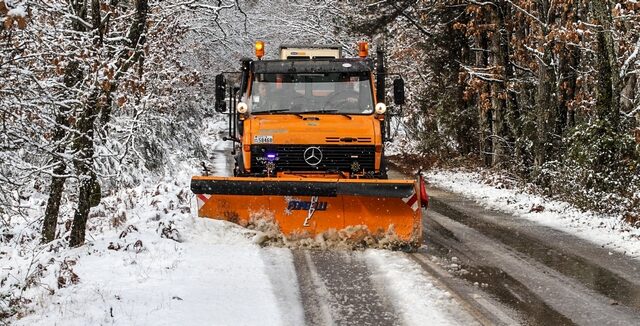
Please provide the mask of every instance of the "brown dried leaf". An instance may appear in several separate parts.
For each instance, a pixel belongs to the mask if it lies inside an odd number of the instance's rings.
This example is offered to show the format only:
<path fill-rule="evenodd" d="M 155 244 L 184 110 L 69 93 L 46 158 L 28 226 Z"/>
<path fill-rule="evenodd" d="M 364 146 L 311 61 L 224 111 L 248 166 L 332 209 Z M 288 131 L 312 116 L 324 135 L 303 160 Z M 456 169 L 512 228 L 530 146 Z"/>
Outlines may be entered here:
<path fill-rule="evenodd" d="M 11 16 L 7 16 L 4 22 L 4 25 L 5 29 L 10 29 L 13 23 L 13 17 Z"/>
<path fill-rule="evenodd" d="M 102 85 L 102 89 L 106 92 L 108 92 L 111 88 L 111 84 L 108 80 L 104 80 L 106 81 L 103 81 L 101 87 Z"/>
<path fill-rule="evenodd" d="M 530 212 L 534 212 L 539 213 L 544 211 L 545 209 L 545 207 L 541 205 L 533 205 L 530 210 Z"/>
<path fill-rule="evenodd" d="M 112 250 L 117 251 L 121 249 L 122 247 L 119 243 L 115 242 L 117 243 L 110 242 L 109 246 L 107 248 L 108 250 Z"/>
<path fill-rule="evenodd" d="M 0 0 L 0 14 L 6 15 L 7 14 L 9 10 L 5 4 L 3 0 Z"/>
<path fill-rule="evenodd" d="M 27 25 L 26 20 L 25 21 L 24 17 L 18 17 L 17 20 L 17 24 L 19 29 L 25 29 Z"/>
<path fill-rule="evenodd" d="M 137 240 L 134 244 L 134 246 L 133 246 L 137 253 L 140 253 L 144 248 L 143 249 L 143 244 L 141 240 Z"/>
<path fill-rule="evenodd" d="M 75 272 L 71 271 L 71 276 L 70 281 L 71 279 L 72 284 L 76 284 L 79 283 L 80 278 L 79 277 Z"/>
<path fill-rule="evenodd" d="M 125 96 L 122 96 L 117 99 L 117 104 L 119 107 L 123 107 L 125 104 L 127 100 Z"/>

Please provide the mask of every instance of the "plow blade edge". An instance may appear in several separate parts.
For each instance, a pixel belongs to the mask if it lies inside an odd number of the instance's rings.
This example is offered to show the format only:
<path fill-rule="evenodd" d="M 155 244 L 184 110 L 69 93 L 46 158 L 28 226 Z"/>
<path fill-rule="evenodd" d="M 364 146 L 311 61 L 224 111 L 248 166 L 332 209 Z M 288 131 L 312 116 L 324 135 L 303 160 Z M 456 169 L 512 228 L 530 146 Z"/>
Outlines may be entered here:
<path fill-rule="evenodd" d="M 314 237 L 329 231 L 347 230 L 351 228 L 366 229 L 371 236 L 379 238 L 390 237 L 414 247 L 420 246 L 421 240 L 421 211 L 418 190 L 413 180 L 337 179 L 315 178 L 260 178 L 216 177 L 203 176 L 192 178 L 191 189 L 198 199 L 198 216 L 226 220 L 246 226 L 257 219 L 273 220 L 286 238 Z"/>

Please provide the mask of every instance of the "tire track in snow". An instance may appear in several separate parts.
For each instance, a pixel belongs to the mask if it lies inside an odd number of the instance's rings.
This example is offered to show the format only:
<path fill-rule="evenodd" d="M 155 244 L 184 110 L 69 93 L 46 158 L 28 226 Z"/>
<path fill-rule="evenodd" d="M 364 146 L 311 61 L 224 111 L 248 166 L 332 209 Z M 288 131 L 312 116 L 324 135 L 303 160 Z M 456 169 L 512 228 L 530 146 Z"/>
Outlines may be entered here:
<path fill-rule="evenodd" d="M 433 201 L 433 209 L 458 222 L 474 229 L 487 236 L 504 244 L 519 253 L 551 268 L 568 277 L 576 280 L 586 287 L 619 303 L 640 311 L 640 276 L 637 261 L 626 259 L 573 237 L 555 230 L 537 226 L 528 221 L 487 211 L 483 211 L 475 216 L 472 207 L 465 207 L 463 200 L 458 206 L 449 205 L 445 194 L 440 200 L 437 196 Z M 442 196 L 440 192 L 434 191 L 438 196 Z"/>
<path fill-rule="evenodd" d="M 526 322 L 534 324 L 552 324 L 606 325 L 610 324 L 633 325 L 638 316 L 632 308 L 614 304 L 604 296 L 586 287 L 579 282 L 517 252 L 511 248 L 486 236 L 478 231 L 466 226 L 432 210 L 429 212 L 431 223 L 435 222 L 451 232 L 452 239 L 441 243 L 444 247 L 453 249 L 464 268 L 471 272 L 463 275 L 473 279 L 479 276 L 479 281 L 488 284 L 486 291 L 495 295 L 524 314 Z M 431 245 L 436 247 L 437 234 L 430 234 L 431 227 L 427 229 Z"/>
<path fill-rule="evenodd" d="M 316 251 L 294 250 L 294 264 L 296 268 L 302 301 L 305 312 L 305 321 L 307 325 L 402 325 L 400 318 L 384 294 L 379 293 L 371 278 L 371 274 L 363 257 L 358 252 L 338 251 Z"/>
<path fill-rule="evenodd" d="M 274 289 L 274 294 L 276 298 L 281 320 L 282 320 L 282 325 L 295 326 L 301 325 L 305 322 L 304 317 L 304 313 L 299 291 L 300 287 L 297 280 L 294 259 L 291 251 L 283 248 L 264 248 L 261 255 L 266 267 L 266 273 Z"/>
<path fill-rule="evenodd" d="M 298 283 L 300 287 L 301 302 L 304 310 L 305 322 L 306 325 L 333 325 L 333 321 L 328 303 L 330 299 L 330 295 L 324 284 L 318 276 L 316 268 L 311 259 L 308 251 L 296 250 L 293 251 L 294 263 L 298 278 Z"/>

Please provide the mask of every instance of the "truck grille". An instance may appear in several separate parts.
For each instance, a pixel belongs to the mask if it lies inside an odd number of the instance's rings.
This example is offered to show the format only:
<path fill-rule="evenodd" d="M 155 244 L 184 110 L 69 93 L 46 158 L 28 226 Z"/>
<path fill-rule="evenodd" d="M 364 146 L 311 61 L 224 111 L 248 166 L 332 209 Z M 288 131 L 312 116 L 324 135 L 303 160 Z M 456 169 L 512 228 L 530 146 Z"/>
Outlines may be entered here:
<path fill-rule="evenodd" d="M 275 155 L 275 160 L 276 171 L 330 171 L 334 170 L 345 171 L 351 171 L 353 162 L 357 162 L 361 170 L 368 171 L 373 171 L 375 162 L 375 146 L 327 145 L 251 145 L 251 172 L 256 173 L 261 173 L 266 171 L 265 165 L 270 160 L 274 159 L 267 157 Z M 304 152 L 311 147 L 316 147 L 322 151 L 322 160 L 315 166 L 309 164 L 305 161 Z"/>

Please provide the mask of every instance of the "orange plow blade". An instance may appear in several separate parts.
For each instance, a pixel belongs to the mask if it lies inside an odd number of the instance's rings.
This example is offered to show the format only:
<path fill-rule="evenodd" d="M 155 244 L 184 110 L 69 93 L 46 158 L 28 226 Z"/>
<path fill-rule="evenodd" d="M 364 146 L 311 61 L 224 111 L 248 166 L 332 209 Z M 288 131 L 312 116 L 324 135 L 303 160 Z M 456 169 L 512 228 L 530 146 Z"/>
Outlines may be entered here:
<path fill-rule="evenodd" d="M 249 225 L 260 219 L 274 222 L 286 239 L 314 238 L 336 232 L 350 232 L 356 241 L 361 241 L 365 238 L 391 243 L 390 247 L 401 249 L 419 248 L 422 238 L 422 227 L 419 189 L 413 180 L 336 179 L 316 178 L 254 178 L 197 176 L 192 178 L 191 189 L 196 195 L 198 203 L 198 216 L 226 220 L 245 226 Z"/>

